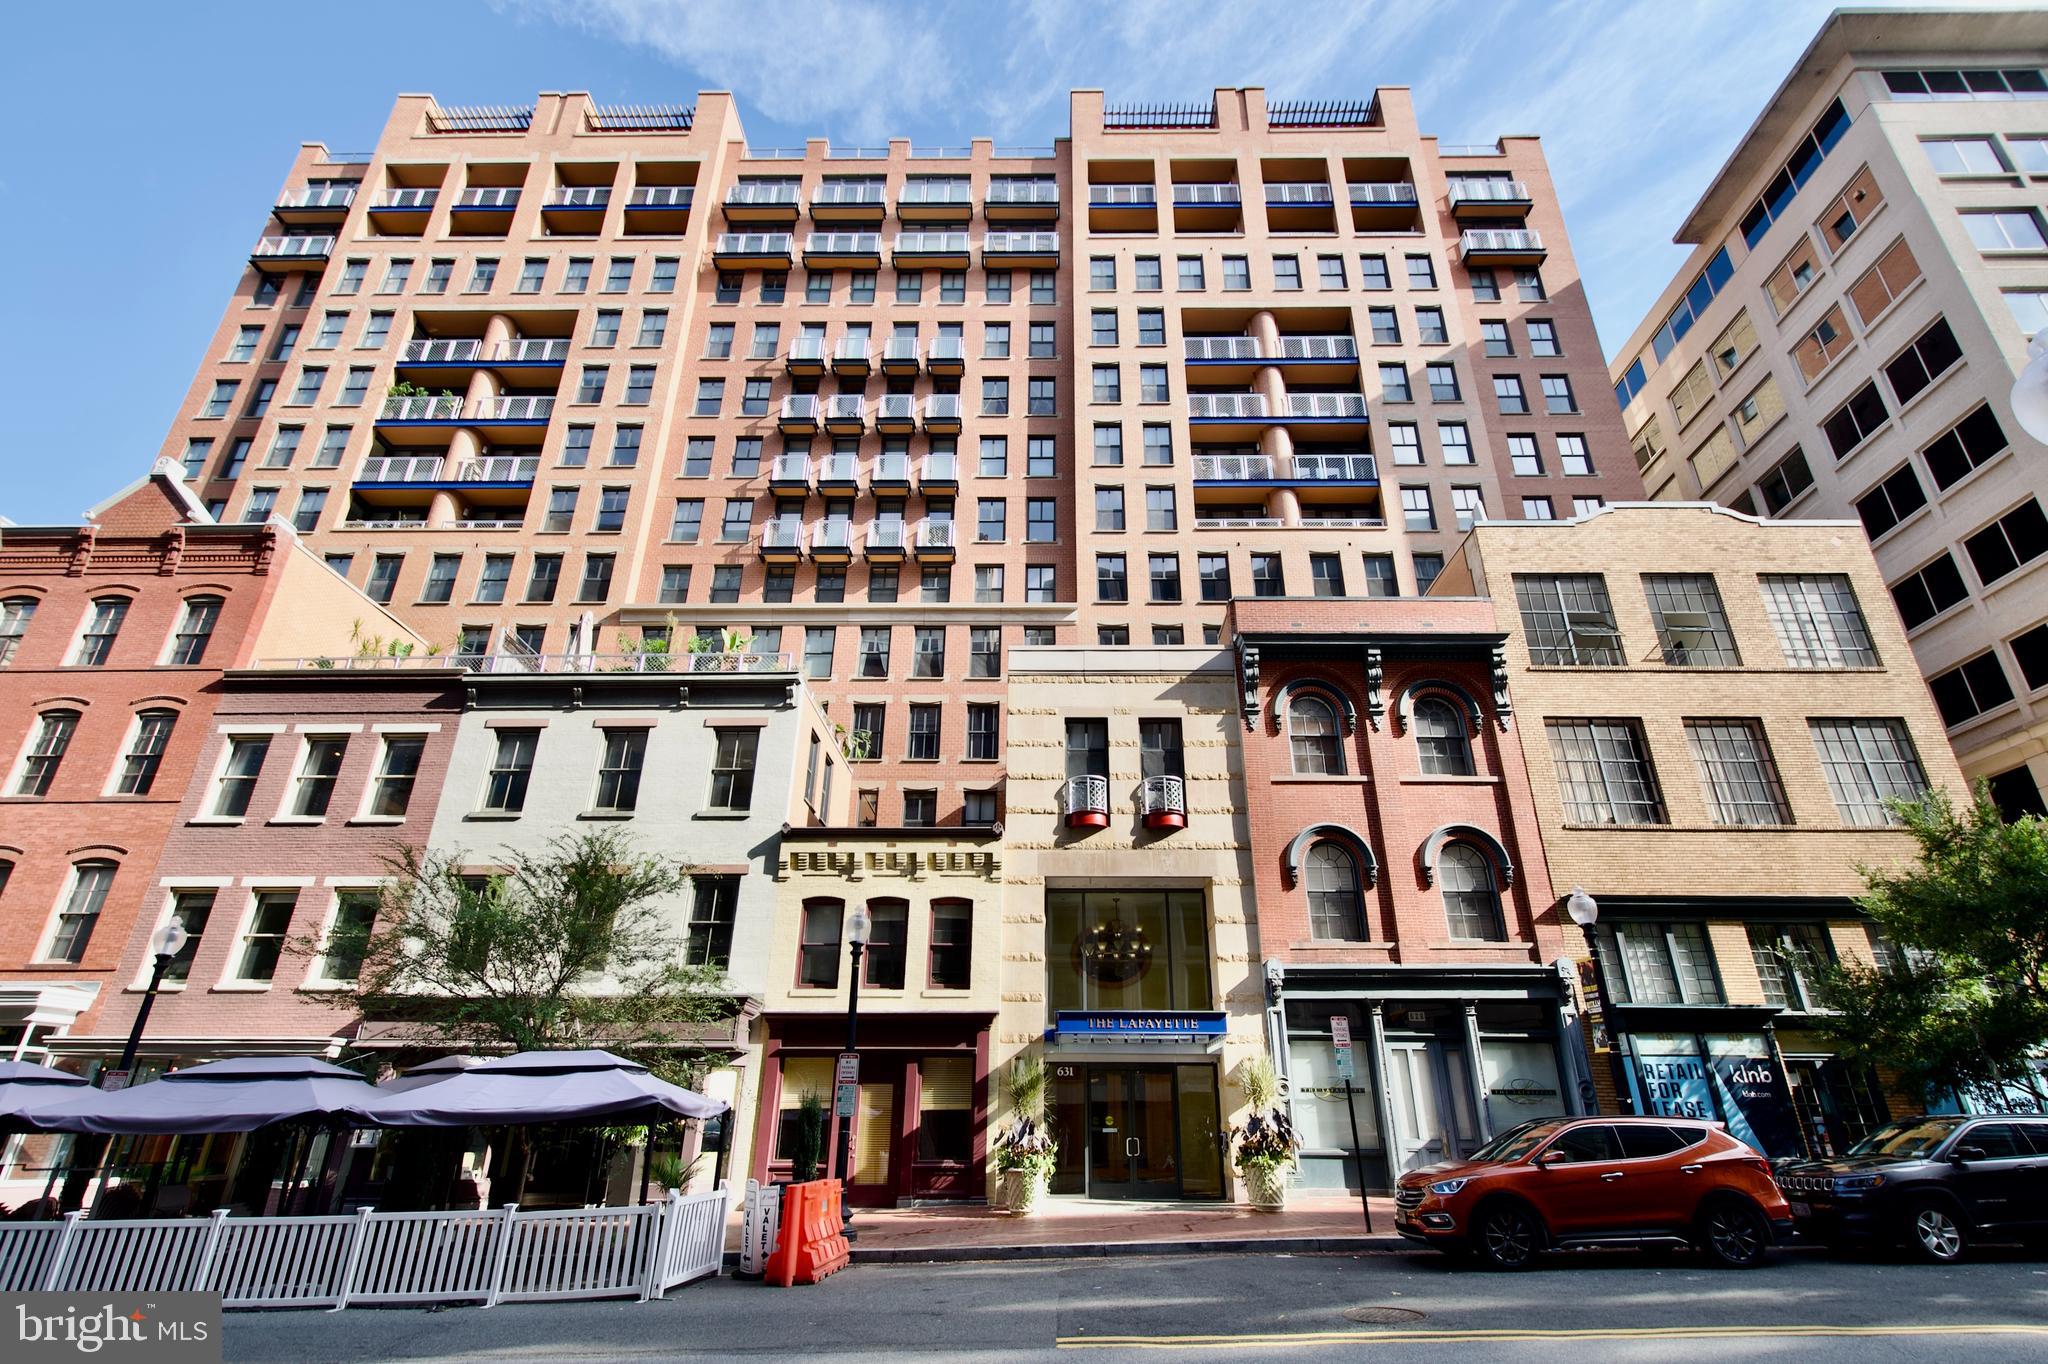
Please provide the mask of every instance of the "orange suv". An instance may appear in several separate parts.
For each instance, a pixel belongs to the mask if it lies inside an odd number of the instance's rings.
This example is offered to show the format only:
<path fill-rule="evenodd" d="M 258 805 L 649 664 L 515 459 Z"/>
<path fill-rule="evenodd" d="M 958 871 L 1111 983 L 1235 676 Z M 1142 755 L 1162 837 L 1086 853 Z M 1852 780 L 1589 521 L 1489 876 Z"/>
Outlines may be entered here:
<path fill-rule="evenodd" d="M 1534 1120 L 1502 1133 L 1465 1159 L 1407 1173 L 1398 1181 L 1396 1229 L 1404 1237 L 1454 1253 L 1472 1253 L 1497 1269 L 1523 1269 L 1543 1250 L 1600 1246 L 1695 1246 L 1719 1264 L 1746 1269 L 1762 1263 L 1770 1244 L 1792 1232 L 1791 1210 L 1763 1157 L 1715 1124 L 1653 1118 L 1587 1118 Z"/>

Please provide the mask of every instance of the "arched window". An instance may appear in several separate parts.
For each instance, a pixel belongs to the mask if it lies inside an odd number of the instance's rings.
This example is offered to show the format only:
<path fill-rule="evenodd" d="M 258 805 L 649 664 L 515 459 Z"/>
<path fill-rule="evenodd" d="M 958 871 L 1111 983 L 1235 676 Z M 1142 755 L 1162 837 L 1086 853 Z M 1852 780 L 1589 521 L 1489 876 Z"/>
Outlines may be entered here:
<path fill-rule="evenodd" d="M 176 712 L 158 709 L 141 711 L 137 716 L 135 729 L 116 786 L 117 793 L 125 795 L 145 795 L 150 792 L 176 721 Z"/>
<path fill-rule="evenodd" d="M 0 666 L 6 666 L 12 659 L 34 616 L 38 603 L 33 597 L 11 597 L 0 601 Z"/>
<path fill-rule="evenodd" d="M 1291 698 L 1288 711 L 1288 728 L 1291 746 L 1293 771 L 1297 774 L 1318 775 L 1341 775 L 1344 770 L 1339 740 L 1340 731 L 1335 711 L 1329 702 L 1317 696 L 1302 694 Z"/>
<path fill-rule="evenodd" d="M 1426 775 L 1470 776 L 1474 773 L 1473 756 L 1467 736 L 1465 723 L 1455 706 L 1441 696 L 1426 696 L 1415 702 L 1413 728 L 1417 743 L 1421 771 Z"/>
<path fill-rule="evenodd" d="M 1367 938 L 1364 920 L 1364 905 L 1356 861 L 1349 851 L 1336 842 L 1325 840 L 1312 845 L 1305 860 L 1305 879 L 1308 893 L 1312 937 L 1319 939 L 1361 941 Z"/>
<path fill-rule="evenodd" d="M 90 860 L 75 864 L 72 882 L 56 920 L 51 941 L 44 960 L 78 964 L 83 958 L 115 874 L 116 865 L 108 861 Z"/>
<path fill-rule="evenodd" d="M 1439 856 L 1437 874 L 1442 890 L 1448 927 L 1452 938 L 1489 941 L 1505 940 L 1505 932 L 1492 865 L 1479 849 L 1468 843 L 1450 843 L 1443 847 Z"/>
<path fill-rule="evenodd" d="M 97 667 L 105 664 L 123 623 L 130 604 L 126 597 L 110 596 L 95 599 L 79 640 L 71 665 Z"/>
<path fill-rule="evenodd" d="M 172 665 L 191 666 L 201 662 L 221 611 L 223 600 L 220 596 L 194 596 L 186 600 L 184 613 L 173 636 L 167 662 Z"/>
<path fill-rule="evenodd" d="M 25 760 L 13 795 L 40 797 L 47 794 L 78 724 L 80 712 L 66 708 L 42 712 L 37 733 Z"/>

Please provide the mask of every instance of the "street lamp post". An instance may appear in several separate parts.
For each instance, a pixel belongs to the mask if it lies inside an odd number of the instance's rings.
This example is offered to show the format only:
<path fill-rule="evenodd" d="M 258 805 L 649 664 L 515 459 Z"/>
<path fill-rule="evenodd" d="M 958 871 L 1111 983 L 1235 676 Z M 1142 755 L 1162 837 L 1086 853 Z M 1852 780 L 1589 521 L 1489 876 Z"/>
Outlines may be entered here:
<path fill-rule="evenodd" d="M 1596 988 L 1600 997 L 1603 1020 L 1607 1029 L 1613 1082 L 1617 1102 L 1625 1113 L 1633 1113 L 1634 1109 L 1620 1052 L 1620 1034 L 1615 1025 L 1614 1000 L 1609 988 L 1596 935 L 1599 910 L 1598 902 L 1580 886 L 1574 886 L 1565 905 L 1571 918 L 1583 931 L 1588 951 L 1594 965 Z"/>
<path fill-rule="evenodd" d="M 150 940 L 153 962 L 151 974 L 117 1067 L 100 1075 L 101 1087 L 118 1074 L 120 1084 L 125 1085 L 131 1075 L 145 1027 L 167 971 L 188 940 L 188 933 L 180 921 L 175 916 L 155 931 Z M 101 1138 L 88 1158 L 99 1167 L 99 1193 L 95 1200 L 95 1208 L 104 1195 L 114 1167 L 106 1159 L 112 1148 L 112 1138 Z M 89 1174 L 82 1173 L 75 1161 L 63 1192 L 61 1206 L 71 1208 L 81 1205 Z"/>
<path fill-rule="evenodd" d="M 857 1056 L 858 1038 L 858 1006 L 863 957 L 872 929 L 871 917 L 863 906 L 853 909 L 848 928 L 850 974 L 845 1053 Z M 853 1130 L 859 1111 L 858 1081 L 856 1072 L 853 1100 L 849 1111 L 839 1113 L 840 1133 L 838 1173 L 841 1184 L 842 1229 L 851 1238 L 852 1211 L 849 1197 L 852 1171 Z M 849 1107 L 838 1103 L 835 1092 L 835 1108 Z"/>

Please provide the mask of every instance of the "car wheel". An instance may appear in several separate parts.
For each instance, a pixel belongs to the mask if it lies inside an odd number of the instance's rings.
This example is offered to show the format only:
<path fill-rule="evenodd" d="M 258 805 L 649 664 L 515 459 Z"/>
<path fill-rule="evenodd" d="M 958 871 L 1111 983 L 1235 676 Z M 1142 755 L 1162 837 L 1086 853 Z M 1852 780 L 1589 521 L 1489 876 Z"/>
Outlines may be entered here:
<path fill-rule="evenodd" d="M 1501 1270 L 1517 1270 L 1529 1267 L 1542 1247 L 1543 1235 L 1540 1225 L 1532 1212 L 1520 1203 L 1504 1202 L 1487 1209 L 1479 1219 L 1473 1250 L 1488 1267 Z"/>
<path fill-rule="evenodd" d="M 1943 1202 L 1928 1200 L 1914 1205 L 1907 1211 L 1906 1238 L 1909 1246 L 1917 1257 L 1929 1263 L 1948 1264 L 1958 1262 L 1967 1252 L 1968 1238 L 1962 1222 L 1953 1207 Z"/>
<path fill-rule="evenodd" d="M 1701 1214 L 1698 1239 L 1702 1249 L 1713 1262 L 1723 1267 L 1742 1269 L 1755 1268 L 1764 1262 L 1772 1239 L 1770 1225 L 1754 1204 L 1738 1198 L 1722 1198 L 1710 1204 Z"/>

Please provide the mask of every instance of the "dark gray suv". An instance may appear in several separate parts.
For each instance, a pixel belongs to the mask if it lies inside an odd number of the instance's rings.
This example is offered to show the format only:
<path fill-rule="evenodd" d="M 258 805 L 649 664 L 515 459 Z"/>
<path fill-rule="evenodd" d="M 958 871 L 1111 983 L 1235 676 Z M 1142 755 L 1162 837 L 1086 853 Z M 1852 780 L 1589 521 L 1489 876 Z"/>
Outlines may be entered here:
<path fill-rule="evenodd" d="M 2048 1116 L 1923 1116 L 1887 1125 L 1868 1135 L 1839 1159 L 1793 1163 L 1778 1173 L 1800 1235 L 1836 1245 L 1903 1242 L 1924 1260 L 1947 1264 L 1963 1258 L 1973 1240 L 2033 1242 L 2048 1235 Z"/>

